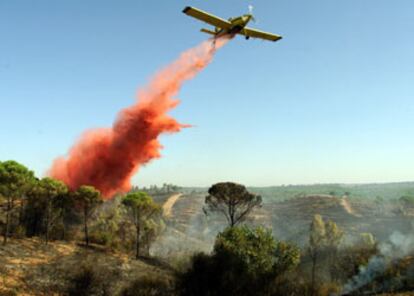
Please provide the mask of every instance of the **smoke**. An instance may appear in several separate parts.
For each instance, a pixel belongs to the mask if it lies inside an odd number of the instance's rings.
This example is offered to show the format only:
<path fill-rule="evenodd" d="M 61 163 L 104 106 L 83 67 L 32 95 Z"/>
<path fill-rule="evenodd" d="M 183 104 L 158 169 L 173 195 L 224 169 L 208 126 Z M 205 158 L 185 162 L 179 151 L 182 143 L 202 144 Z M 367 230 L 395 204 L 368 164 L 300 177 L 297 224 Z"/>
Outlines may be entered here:
<path fill-rule="evenodd" d="M 55 159 L 48 173 L 52 177 L 65 182 L 73 191 L 82 185 L 91 185 L 100 190 L 105 198 L 111 198 L 115 193 L 128 191 L 131 186 L 130 180 L 133 175 L 138 172 L 139 168 L 152 160 L 160 157 L 160 151 L 162 147 L 158 139 L 161 134 L 178 132 L 187 125 L 181 124 L 166 113 L 178 105 L 179 101 L 175 97 L 185 81 L 191 79 L 207 66 L 211 61 L 216 50 L 229 41 L 232 36 L 224 36 L 216 40 L 210 39 L 182 53 L 177 60 L 158 72 L 146 86 L 139 90 L 137 103 L 120 111 L 115 122 L 111 128 L 103 128 L 86 131 L 70 150 L 67 156 Z"/>
<path fill-rule="evenodd" d="M 396 231 L 391 234 L 388 241 L 380 244 L 379 247 L 379 254 L 371 258 L 366 266 L 361 266 L 359 273 L 350 279 L 344 287 L 342 294 L 348 294 L 365 286 L 375 280 L 378 276 L 382 275 L 391 262 L 394 260 L 402 258 L 410 254 L 414 249 L 414 235 L 405 235 L 398 231 Z"/>

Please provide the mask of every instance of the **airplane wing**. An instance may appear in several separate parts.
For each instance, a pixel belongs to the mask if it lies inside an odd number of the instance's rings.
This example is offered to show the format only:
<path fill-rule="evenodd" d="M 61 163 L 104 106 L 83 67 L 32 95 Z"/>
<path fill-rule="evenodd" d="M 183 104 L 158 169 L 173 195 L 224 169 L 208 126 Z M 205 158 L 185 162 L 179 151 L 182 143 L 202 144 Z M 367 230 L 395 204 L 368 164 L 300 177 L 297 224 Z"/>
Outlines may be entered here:
<path fill-rule="evenodd" d="M 246 27 L 241 31 L 238 33 L 241 34 L 247 37 L 259 38 L 272 41 L 277 41 L 283 38 L 281 36 L 274 34 Z"/>
<path fill-rule="evenodd" d="M 231 27 L 231 23 L 228 21 L 208 13 L 203 11 L 196 8 L 187 6 L 182 12 L 197 19 L 207 23 L 213 26 L 222 28 L 223 29 L 228 29 Z"/>

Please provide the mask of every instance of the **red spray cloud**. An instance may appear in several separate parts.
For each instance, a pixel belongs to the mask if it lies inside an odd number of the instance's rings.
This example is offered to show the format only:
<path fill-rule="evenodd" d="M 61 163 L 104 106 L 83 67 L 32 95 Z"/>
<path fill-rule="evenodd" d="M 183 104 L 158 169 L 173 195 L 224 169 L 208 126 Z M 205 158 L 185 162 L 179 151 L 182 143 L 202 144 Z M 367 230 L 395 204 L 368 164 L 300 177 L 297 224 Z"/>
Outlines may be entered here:
<path fill-rule="evenodd" d="M 137 103 L 120 111 L 116 120 L 111 128 L 103 128 L 86 131 L 70 150 L 67 156 L 55 159 L 48 173 L 52 177 L 65 182 L 73 191 L 82 185 L 91 185 L 100 190 L 105 198 L 111 198 L 115 193 L 128 191 L 131 186 L 130 179 L 139 170 L 140 166 L 160 157 L 160 151 L 162 147 L 158 139 L 161 134 L 178 132 L 187 125 L 181 124 L 166 113 L 177 106 L 180 101 L 174 98 L 185 81 L 191 79 L 211 62 L 216 49 L 224 45 L 232 37 L 222 37 L 214 41 L 208 40 L 195 47 L 183 52 L 178 59 L 157 73 L 143 89 L 139 90 Z"/>

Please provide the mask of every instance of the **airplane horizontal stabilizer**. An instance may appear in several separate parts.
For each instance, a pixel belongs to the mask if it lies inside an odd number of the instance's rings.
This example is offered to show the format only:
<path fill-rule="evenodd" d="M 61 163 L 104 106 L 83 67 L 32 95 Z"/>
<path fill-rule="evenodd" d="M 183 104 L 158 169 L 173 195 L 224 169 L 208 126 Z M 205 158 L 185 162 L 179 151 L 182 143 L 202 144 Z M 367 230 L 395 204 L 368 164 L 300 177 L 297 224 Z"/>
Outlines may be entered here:
<path fill-rule="evenodd" d="M 209 34 L 214 35 L 215 35 L 217 34 L 213 31 L 203 28 L 199 31 Z"/>

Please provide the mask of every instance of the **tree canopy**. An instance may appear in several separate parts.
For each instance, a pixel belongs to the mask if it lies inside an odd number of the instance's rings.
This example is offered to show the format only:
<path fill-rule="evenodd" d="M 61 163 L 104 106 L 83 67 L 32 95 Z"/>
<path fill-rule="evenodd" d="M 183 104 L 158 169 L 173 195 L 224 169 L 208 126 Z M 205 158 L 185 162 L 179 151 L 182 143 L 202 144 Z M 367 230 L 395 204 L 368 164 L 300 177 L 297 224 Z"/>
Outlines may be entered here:
<path fill-rule="evenodd" d="M 292 245 L 285 242 L 276 241 L 273 237 L 271 231 L 262 227 L 252 228 L 245 226 L 240 227 L 229 227 L 217 236 L 214 248 L 214 253 L 229 253 L 235 256 L 245 263 L 246 265 L 253 274 L 267 273 L 273 271 L 277 273 L 288 269 L 298 264 L 300 259 L 300 253 L 299 249 Z"/>
<path fill-rule="evenodd" d="M 150 195 L 148 193 L 141 191 L 137 191 L 139 192 L 133 192 L 126 195 L 125 196 L 122 201 L 123 204 L 133 210 L 139 210 L 143 211 L 144 215 L 147 211 L 151 211 L 151 209 L 153 209 L 157 208 L 157 206 L 154 202 Z"/>
<path fill-rule="evenodd" d="M 60 196 L 67 193 L 68 191 L 68 187 L 63 182 L 49 177 L 45 177 L 35 183 L 34 188 L 35 191 L 36 189 L 37 194 L 43 197 L 48 198 L 52 198 Z"/>
<path fill-rule="evenodd" d="M 102 203 L 102 197 L 100 191 L 93 187 L 94 186 L 82 185 L 74 192 L 74 196 L 77 202 L 81 204 L 84 207 L 90 208 L 93 207 L 98 204 Z"/>
<path fill-rule="evenodd" d="M 0 194 L 7 198 L 17 198 L 22 196 L 30 187 L 31 183 L 34 179 L 34 175 L 32 171 L 31 171 L 23 165 L 15 161 L 9 160 L 11 161 L 0 162 Z"/>
<path fill-rule="evenodd" d="M 244 185 L 229 182 L 225 182 L 221 183 L 217 183 L 210 187 L 208 191 L 209 195 L 204 199 L 207 206 L 206 211 L 219 212 L 223 214 L 226 218 L 230 227 L 236 226 L 236 225 L 245 220 L 248 215 L 254 208 L 259 206 L 262 202 L 261 196 L 249 192 Z"/>

